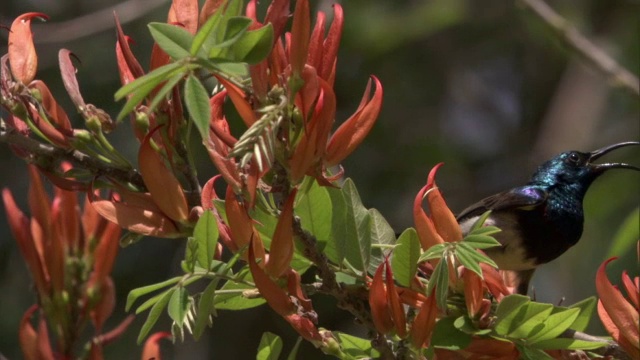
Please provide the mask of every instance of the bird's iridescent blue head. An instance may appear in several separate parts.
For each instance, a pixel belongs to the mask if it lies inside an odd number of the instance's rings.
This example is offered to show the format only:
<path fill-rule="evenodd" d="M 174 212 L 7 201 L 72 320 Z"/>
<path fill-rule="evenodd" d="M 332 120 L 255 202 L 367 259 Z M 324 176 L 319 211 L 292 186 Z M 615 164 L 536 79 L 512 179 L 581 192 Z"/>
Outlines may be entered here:
<path fill-rule="evenodd" d="M 529 184 L 546 186 L 569 185 L 576 187 L 585 192 L 589 186 L 596 178 L 607 170 L 619 168 L 640 171 L 640 168 L 624 163 L 613 163 L 595 164 L 592 162 L 615 149 L 633 145 L 640 145 L 640 142 L 623 142 L 615 144 L 590 152 L 570 151 L 559 154 L 539 167 L 532 177 Z"/>

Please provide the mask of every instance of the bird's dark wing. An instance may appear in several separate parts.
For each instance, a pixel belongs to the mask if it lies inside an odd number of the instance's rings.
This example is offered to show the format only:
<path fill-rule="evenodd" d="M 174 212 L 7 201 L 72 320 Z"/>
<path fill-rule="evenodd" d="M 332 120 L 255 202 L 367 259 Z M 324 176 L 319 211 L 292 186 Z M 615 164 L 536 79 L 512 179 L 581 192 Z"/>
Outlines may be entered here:
<path fill-rule="evenodd" d="M 516 188 L 490 196 L 468 207 L 457 215 L 458 222 L 471 217 L 480 215 L 490 210 L 495 211 L 509 209 L 524 209 L 541 205 L 547 199 L 547 192 L 540 188 L 529 186 L 525 186 Z"/>

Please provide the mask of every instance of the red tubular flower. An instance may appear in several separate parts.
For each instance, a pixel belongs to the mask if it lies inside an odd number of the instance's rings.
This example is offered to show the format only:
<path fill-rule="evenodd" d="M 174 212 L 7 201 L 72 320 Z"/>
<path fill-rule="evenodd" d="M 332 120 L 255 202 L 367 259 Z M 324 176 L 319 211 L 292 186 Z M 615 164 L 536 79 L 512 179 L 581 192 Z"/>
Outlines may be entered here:
<path fill-rule="evenodd" d="M 227 93 L 234 105 L 239 114 L 245 123 L 248 128 L 257 121 L 257 117 L 253 110 L 251 106 L 246 99 L 246 95 L 243 90 L 234 84 L 227 80 L 216 75 L 216 79 L 224 86 L 227 91 Z"/>
<path fill-rule="evenodd" d="M 401 303 L 394 283 L 393 276 L 390 265 L 386 257 L 384 262 L 385 266 L 385 278 L 387 293 L 388 303 L 396 331 L 399 337 L 405 338 L 407 334 L 406 329 L 406 318 L 403 305 Z"/>
<path fill-rule="evenodd" d="M 437 171 L 444 163 L 439 163 L 430 172 L 428 177 L 426 194 L 432 220 L 437 231 L 446 242 L 458 241 L 462 240 L 462 232 L 460 226 L 456 220 L 455 216 L 446 204 L 442 195 L 435 183 L 435 178 Z"/>
<path fill-rule="evenodd" d="M 301 75 L 308 56 L 310 28 L 310 21 L 308 0 L 298 0 L 294 11 L 291 35 L 291 46 L 289 50 L 290 62 L 293 76 L 297 79 Z"/>
<path fill-rule="evenodd" d="M 611 284 L 606 274 L 606 265 L 617 258 L 613 257 L 602 263 L 597 272 L 596 277 L 596 289 L 600 298 L 598 302 L 598 313 L 602 322 L 609 333 L 632 358 L 640 358 L 640 338 L 639 334 L 640 330 L 639 309 L 637 302 L 639 288 L 628 277 L 623 275 L 623 284 L 629 294 L 635 294 L 630 296 L 631 302 L 626 300 L 619 289 Z"/>
<path fill-rule="evenodd" d="M 437 306 L 434 294 L 433 293 L 426 298 L 426 299 L 423 303 L 417 315 L 412 324 L 410 331 L 410 335 L 413 346 L 417 348 L 427 347 L 429 345 L 431 336 L 436 322 L 437 310 Z"/>
<path fill-rule="evenodd" d="M 368 84 L 360 104 L 355 113 L 340 126 L 332 136 L 327 148 L 327 155 L 324 160 L 325 166 L 329 167 L 337 165 L 341 162 L 357 148 L 367 135 L 375 123 L 381 109 L 383 96 L 383 91 L 380 81 L 374 76 L 371 77 L 375 85 L 375 91 L 372 98 L 370 98 L 371 84 L 370 80 Z"/>
<path fill-rule="evenodd" d="M 477 316 L 481 308 L 484 297 L 484 287 L 482 278 L 474 272 L 467 269 L 463 269 L 462 277 L 464 284 L 464 295 L 469 317 L 473 318 Z"/>
<path fill-rule="evenodd" d="M 296 194 L 295 188 L 289 195 L 283 207 L 278 220 L 270 247 L 268 260 L 265 266 L 266 273 L 273 277 L 280 277 L 289 268 L 294 252 L 293 225 L 293 212 L 294 202 Z"/>
<path fill-rule="evenodd" d="M 251 247 L 256 257 L 256 258 L 265 259 L 265 252 L 263 244 L 258 231 L 256 230 L 252 219 L 249 215 L 243 203 L 240 202 L 230 186 L 228 185 L 225 200 L 225 206 L 228 223 L 231 233 L 231 237 L 237 247 L 241 248 L 251 243 Z M 263 262 L 260 266 L 264 266 Z"/>
<path fill-rule="evenodd" d="M 389 290 L 383 278 L 383 274 L 385 270 L 385 262 L 382 262 L 377 268 L 371 283 L 369 291 L 369 302 L 374 325 L 377 331 L 382 334 L 387 334 L 393 329 L 394 323 L 389 310 L 388 298 L 387 293 Z"/>
<path fill-rule="evenodd" d="M 165 332 L 158 332 L 149 336 L 149 337 L 145 342 L 141 358 L 143 360 L 151 360 L 149 359 L 161 360 L 161 355 L 159 341 L 163 339 L 171 339 L 172 337 L 171 333 Z"/>
<path fill-rule="evenodd" d="M 248 257 L 248 262 L 253 279 L 256 286 L 271 308 L 281 316 L 286 318 L 294 313 L 297 308 L 285 291 L 278 286 L 265 272 L 256 262 L 256 255 L 254 250 L 254 246 L 249 246 Z"/>
<path fill-rule="evenodd" d="M 197 0 L 173 0 L 169 12 L 167 23 L 179 23 L 188 31 L 192 34 L 195 34 L 198 28 L 199 5 Z"/>
<path fill-rule="evenodd" d="M 20 15 L 16 18 L 12 24 L 9 34 L 8 41 L 8 50 L 11 72 L 14 78 L 18 81 L 24 84 L 29 84 L 35 77 L 37 69 L 37 56 L 33 40 L 31 28 L 31 20 L 34 18 L 39 18 L 44 20 L 48 20 L 48 15 L 41 13 L 31 12 Z"/>
<path fill-rule="evenodd" d="M 138 161 L 141 175 L 151 197 L 156 204 L 168 217 L 177 222 L 183 223 L 187 221 L 189 214 L 189 209 L 184 192 L 180 183 L 171 170 L 166 166 L 162 156 L 152 147 L 150 142 L 153 135 L 159 128 L 150 131 L 144 139 L 139 150 Z"/>

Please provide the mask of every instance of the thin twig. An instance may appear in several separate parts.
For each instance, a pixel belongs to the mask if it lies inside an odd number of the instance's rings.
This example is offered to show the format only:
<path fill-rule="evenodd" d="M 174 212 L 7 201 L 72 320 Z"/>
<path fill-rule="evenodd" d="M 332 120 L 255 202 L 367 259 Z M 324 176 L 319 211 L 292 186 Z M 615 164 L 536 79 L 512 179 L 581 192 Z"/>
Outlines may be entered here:
<path fill-rule="evenodd" d="M 53 166 L 61 160 L 67 160 L 88 170 L 97 176 L 102 175 L 117 179 L 123 182 L 130 183 L 141 189 L 146 189 L 141 176 L 135 169 L 127 169 L 110 165 L 88 155 L 78 150 L 71 150 L 59 148 L 49 144 L 40 142 L 32 138 L 25 136 L 10 128 L 6 129 L 0 129 L 0 143 L 5 143 L 17 146 L 33 156 L 39 165 L 45 164 L 49 164 L 53 167 L 47 170 L 56 170 Z"/>
<path fill-rule="evenodd" d="M 571 338 L 573 339 L 591 342 L 608 342 L 608 345 L 605 346 L 598 349 L 591 350 L 591 351 L 604 357 L 611 356 L 615 359 L 624 360 L 630 360 L 632 359 L 617 343 L 598 337 L 584 333 L 569 329 L 562 333 L 559 337 L 562 338 Z"/>
<path fill-rule="evenodd" d="M 588 61 L 597 69 L 610 79 L 613 85 L 621 87 L 635 95 L 640 97 L 640 81 L 638 77 L 620 65 L 606 53 L 583 35 L 565 19 L 557 13 L 542 0 L 519 0 L 520 4 L 534 14 L 551 28 L 561 40 L 571 47 L 575 52 Z"/>

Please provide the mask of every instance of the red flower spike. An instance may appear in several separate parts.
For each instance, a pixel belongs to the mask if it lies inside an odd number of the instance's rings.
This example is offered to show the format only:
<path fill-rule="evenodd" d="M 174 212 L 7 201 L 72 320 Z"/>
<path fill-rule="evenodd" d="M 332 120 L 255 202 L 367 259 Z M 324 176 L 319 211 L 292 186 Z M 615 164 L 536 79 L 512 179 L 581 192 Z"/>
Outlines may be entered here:
<path fill-rule="evenodd" d="M 424 294 L 407 288 L 397 287 L 396 290 L 402 302 L 403 303 L 412 307 L 418 308 L 421 307 L 423 302 L 426 301 L 426 297 Z"/>
<path fill-rule="evenodd" d="M 464 295 L 468 313 L 469 317 L 474 318 L 479 312 L 481 308 L 484 297 L 484 289 L 483 285 L 482 280 L 479 275 L 474 272 L 467 269 L 463 269 L 463 273 L 462 277 L 464 284 Z"/>
<path fill-rule="evenodd" d="M 28 86 L 33 89 L 37 89 L 42 100 L 41 104 L 44 108 L 52 125 L 62 134 L 66 136 L 72 136 L 73 134 L 71 124 L 67 115 L 63 108 L 59 105 L 44 82 L 40 80 L 35 80 Z"/>
<path fill-rule="evenodd" d="M 55 127 L 47 120 L 43 119 L 38 111 L 40 110 L 36 106 L 32 104 L 28 104 L 27 110 L 34 124 L 40 131 L 48 141 L 54 144 L 59 147 L 67 149 L 71 147 L 68 138 L 60 130 Z M 65 131 L 66 134 L 70 132 Z"/>
<path fill-rule="evenodd" d="M 268 60 L 266 59 L 257 64 L 249 66 L 249 72 L 251 79 L 251 81 L 255 95 L 262 104 L 267 96 L 269 86 L 268 67 Z"/>
<path fill-rule="evenodd" d="M 640 302 L 639 298 L 640 296 L 637 280 L 635 284 L 628 274 L 629 273 L 625 270 L 622 274 L 623 285 L 626 291 L 628 297 L 631 303 L 636 309 L 640 310 Z M 638 280 L 638 277 L 635 278 Z"/>
<path fill-rule="evenodd" d="M 608 317 L 619 332 L 619 338 L 615 340 L 623 339 L 630 344 L 635 344 L 636 348 L 640 347 L 639 324 L 639 312 L 625 299 L 620 291 L 611 284 L 606 274 L 606 264 L 618 258 L 614 257 L 602 263 L 597 272 L 596 277 L 596 287 L 602 306 Z"/>
<path fill-rule="evenodd" d="M 91 320 L 95 328 L 97 333 L 102 333 L 103 326 L 105 322 L 112 314 L 116 304 L 115 291 L 115 286 L 113 281 L 110 276 L 106 276 L 101 283 L 97 284 L 97 288 L 100 298 L 93 308 L 91 309 L 90 314 Z"/>
<path fill-rule="evenodd" d="M 77 249 L 81 238 L 80 208 L 79 207 L 77 195 L 75 192 L 61 189 L 56 187 L 54 190 L 55 194 L 54 201 L 52 205 L 52 225 L 56 234 L 64 243 L 65 248 L 70 249 Z"/>
<path fill-rule="evenodd" d="M 631 343 L 623 336 L 621 336 L 620 330 L 611 318 L 604 307 L 602 300 L 598 300 L 597 307 L 597 311 L 601 321 L 605 329 L 614 340 L 630 355 L 632 359 L 636 359 L 640 358 L 640 350 L 638 347 L 640 344 L 636 344 L 635 346 Z"/>
<path fill-rule="evenodd" d="M 256 262 L 256 256 L 253 244 L 249 245 L 248 258 L 248 262 L 253 279 L 256 286 L 262 295 L 273 310 L 281 316 L 285 318 L 295 312 L 295 305 L 291 300 L 284 290 L 279 287 L 264 271 Z M 250 240 L 252 244 L 255 240 Z"/>
<path fill-rule="evenodd" d="M 47 326 L 44 316 L 41 314 L 39 318 L 37 334 L 37 344 L 38 360 L 53 360 L 55 359 L 49 338 Z"/>
<path fill-rule="evenodd" d="M 273 27 L 274 31 L 274 39 L 279 39 L 283 32 L 287 22 L 290 14 L 289 10 L 290 6 L 290 0 L 273 0 L 267 9 L 264 24 L 271 23 Z"/>
<path fill-rule="evenodd" d="M 307 64 L 314 68 L 319 74 L 322 69 L 322 65 L 323 47 L 325 27 L 326 18 L 324 12 L 318 12 L 316 18 L 315 24 L 309 43 L 309 48 L 307 60 Z"/>
<path fill-rule="evenodd" d="M 17 206 L 10 191 L 5 188 L 2 192 L 3 201 L 9 226 L 13 235 L 17 242 L 23 257 L 28 266 L 33 278 L 40 296 L 44 297 L 48 296 L 48 285 L 49 287 L 48 275 L 36 248 L 30 229 L 30 221 Z"/>
<path fill-rule="evenodd" d="M 492 338 L 473 337 L 471 342 L 464 351 L 478 356 L 472 358 L 482 358 L 481 355 L 492 359 L 515 360 L 519 359 L 519 353 L 514 343 L 509 341 L 503 341 Z"/>
<path fill-rule="evenodd" d="M 413 346 L 417 348 L 427 347 L 429 345 L 431 336 L 436 323 L 437 309 L 434 293 L 432 293 L 423 303 L 418 314 L 414 320 L 410 331 L 410 335 Z"/>
<path fill-rule="evenodd" d="M 323 339 L 317 328 L 313 322 L 309 319 L 305 317 L 298 314 L 290 314 L 292 315 L 285 316 L 285 320 L 293 327 L 296 332 L 306 340 L 316 345 L 322 342 Z"/>
<path fill-rule="evenodd" d="M 253 222 L 246 209 L 240 202 L 230 186 L 228 185 L 225 200 L 225 208 L 232 239 L 239 249 L 252 242 L 252 248 L 257 258 L 264 259 L 265 253 L 262 241 L 258 232 L 254 227 Z"/>
<path fill-rule="evenodd" d="M 323 57 L 320 76 L 328 82 L 332 87 L 334 83 L 337 55 L 343 29 L 344 18 L 343 14 L 343 10 L 340 4 L 333 4 L 334 14 L 333 21 L 323 45 Z"/>
<path fill-rule="evenodd" d="M 103 199 L 94 192 L 92 185 L 87 193 L 90 202 L 92 206 L 101 216 L 125 229 L 142 235 L 162 237 L 163 238 L 176 238 L 183 235 L 178 229 L 173 221 L 159 210 L 149 195 L 128 193 L 121 189 L 119 195 L 128 197 L 129 202 L 115 199 L 109 200 Z"/>
<path fill-rule="evenodd" d="M 310 29 L 310 12 L 308 0 L 297 0 L 294 12 L 291 33 L 290 59 L 291 68 L 294 77 L 300 76 L 305 65 L 309 51 Z"/>
<path fill-rule="evenodd" d="M 422 203 L 429 185 L 425 185 L 418 193 L 414 199 L 413 210 L 414 223 L 423 250 L 427 250 L 432 246 L 443 243 L 445 242 L 437 232 L 433 223 L 427 215 L 422 207 Z"/>
<path fill-rule="evenodd" d="M 385 262 L 382 262 L 377 268 L 371 283 L 369 291 L 369 302 L 374 325 L 377 331 L 382 334 L 387 334 L 393 329 L 394 323 L 389 311 L 388 298 L 387 293 L 389 290 L 386 286 L 383 276 Z"/>
<path fill-rule="evenodd" d="M 35 165 L 29 165 L 28 167 L 30 180 L 28 193 L 29 207 L 31 209 L 32 215 L 40 225 L 44 234 L 47 239 L 51 238 L 49 227 L 52 222 L 51 211 L 51 201 L 45 189 L 41 178 Z"/>
<path fill-rule="evenodd" d="M 119 240 L 121 233 L 121 228 L 113 223 L 109 223 L 106 227 L 104 232 L 101 235 L 100 240 L 94 252 L 94 265 L 93 280 L 99 287 L 108 277 L 112 270 L 119 247 Z"/>
<path fill-rule="evenodd" d="M 313 311 L 312 302 L 305 295 L 302 290 L 301 283 L 301 278 L 300 274 L 293 269 L 289 268 L 286 275 L 287 277 L 287 285 L 289 294 L 297 299 L 299 303 L 302 307 L 307 313 L 311 313 Z"/>
<path fill-rule="evenodd" d="M 239 114 L 245 123 L 248 128 L 257 121 L 257 117 L 253 110 L 251 106 L 246 99 L 246 96 L 243 90 L 242 90 L 234 84 L 221 77 L 217 76 L 216 75 L 216 79 L 225 87 L 230 98 Z"/>
<path fill-rule="evenodd" d="M 222 90 L 210 99 L 210 132 L 212 133 L 210 137 L 215 144 L 220 153 L 225 156 L 229 153 L 227 148 L 232 148 L 237 143 L 237 139 L 232 136 L 230 132 L 228 123 L 225 117 L 223 108 L 224 104 L 224 100 L 227 94 L 227 90 Z"/>
<path fill-rule="evenodd" d="M 18 335 L 20 347 L 25 360 L 38 360 L 37 338 L 38 336 L 36 332 L 31 323 L 31 319 L 33 315 L 38 309 L 38 305 L 34 304 L 25 312 L 20 322 Z"/>
<path fill-rule="evenodd" d="M 389 308 L 390 308 L 393 321 L 398 337 L 405 338 L 407 334 L 406 329 L 406 316 L 395 286 L 391 269 L 387 259 L 385 259 L 385 275 L 388 303 Z"/>
<path fill-rule="evenodd" d="M 293 211 L 294 201 L 297 192 L 295 188 L 289 195 L 281 211 L 278 222 L 275 229 L 269 251 L 269 259 L 265 266 L 266 273 L 273 277 L 279 277 L 284 274 L 289 267 L 294 253 L 293 224 Z"/>
<path fill-rule="evenodd" d="M 121 84 L 125 85 L 131 82 L 137 78 L 133 73 L 127 62 L 125 54 L 125 48 L 121 44 L 119 38 L 116 42 L 116 48 L 115 50 L 116 54 L 116 58 L 119 72 Z M 126 46 L 129 52 L 128 44 L 132 41 L 130 37 L 123 35 L 123 38 L 127 45 Z M 129 98 L 133 95 L 128 95 Z"/>
<path fill-rule="evenodd" d="M 251 19 L 255 22 L 257 22 L 258 21 L 257 16 L 257 0 L 251 0 L 246 4 L 245 16 Z"/>
<path fill-rule="evenodd" d="M 114 17 L 116 25 L 117 38 L 118 43 L 120 47 L 124 64 L 121 64 L 119 60 L 118 63 L 122 73 L 122 66 L 126 66 L 126 67 L 133 77 L 134 79 L 140 77 L 144 75 L 144 71 L 142 67 L 131 50 L 129 46 L 129 39 L 125 36 L 117 15 L 114 11 Z"/>
<path fill-rule="evenodd" d="M 33 40 L 33 35 L 31 29 L 31 20 L 34 18 L 39 18 L 44 20 L 48 20 L 48 16 L 42 13 L 30 12 L 18 16 L 12 23 L 8 38 L 8 51 L 11 73 L 16 80 L 24 84 L 29 84 L 35 77 L 37 69 L 37 56 Z"/>
<path fill-rule="evenodd" d="M 507 287 L 502 276 L 498 270 L 489 265 L 485 263 L 480 263 L 480 267 L 481 267 L 485 285 L 491 294 L 499 301 L 505 296 L 512 294 Z"/>
<path fill-rule="evenodd" d="M 437 171 L 444 163 L 438 163 L 431 171 L 428 177 L 428 189 L 426 194 L 432 219 L 437 231 L 443 238 L 447 242 L 459 241 L 463 238 L 461 229 L 453 213 L 448 207 L 435 183 L 435 178 Z"/>
<path fill-rule="evenodd" d="M 320 83 L 316 71 L 316 69 L 306 64 L 301 75 L 304 83 L 302 87 L 296 95 L 295 104 L 302 113 L 302 117 L 306 123 L 320 92 Z"/>
<path fill-rule="evenodd" d="M 325 166 L 329 167 L 337 165 L 341 162 L 356 149 L 368 134 L 375 122 L 381 109 L 383 96 L 383 89 L 378 79 L 372 75 L 372 79 L 375 84 L 375 91 L 372 98 L 369 100 L 371 85 L 371 80 L 368 84 L 362 99 L 360 106 L 356 112 L 339 127 L 333 135 L 327 147 L 327 155 L 325 159 Z"/>
<path fill-rule="evenodd" d="M 178 23 L 182 24 L 184 28 L 192 34 L 195 34 L 198 28 L 199 5 L 197 0 L 173 0 L 168 15 L 167 23 Z"/>
<path fill-rule="evenodd" d="M 85 103 L 81 94 L 80 91 L 76 76 L 76 69 L 71 59 L 72 56 L 79 61 L 75 55 L 70 51 L 66 49 L 61 49 L 58 54 L 59 65 L 62 79 L 65 88 L 76 108 L 80 109 L 84 107 Z"/>
<path fill-rule="evenodd" d="M 163 339 L 171 339 L 172 337 L 171 333 L 165 332 L 158 332 L 151 335 L 145 342 L 143 350 L 141 360 L 150 360 L 152 359 L 157 360 L 161 360 L 161 355 L 159 341 Z"/>
<path fill-rule="evenodd" d="M 179 222 L 184 222 L 188 219 L 189 213 L 189 209 L 184 192 L 180 183 L 171 170 L 166 166 L 162 156 L 150 145 L 152 135 L 160 128 L 156 128 L 146 136 L 140 147 L 138 158 L 138 162 L 143 180 L 153 200 L 162 211 L 165 214 L 173 220 Z"/>

